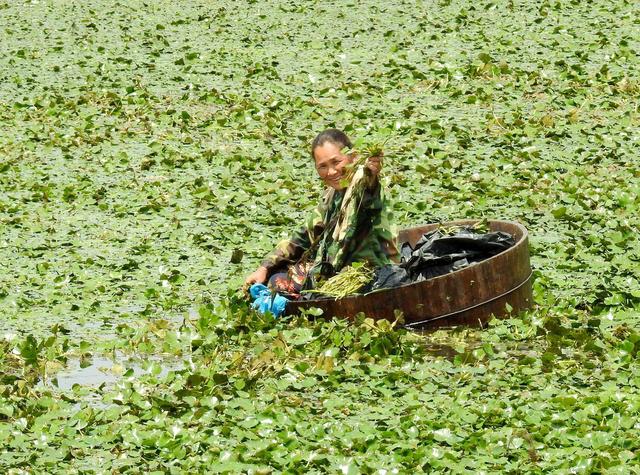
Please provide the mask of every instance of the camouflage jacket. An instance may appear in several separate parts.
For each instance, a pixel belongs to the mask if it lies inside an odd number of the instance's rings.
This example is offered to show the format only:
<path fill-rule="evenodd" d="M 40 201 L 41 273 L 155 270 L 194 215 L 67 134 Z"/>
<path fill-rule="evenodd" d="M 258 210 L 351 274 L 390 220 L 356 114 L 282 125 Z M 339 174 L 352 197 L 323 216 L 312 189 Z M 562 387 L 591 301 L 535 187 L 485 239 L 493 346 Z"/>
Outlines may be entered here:
<path fill-rule="evenodd" d="M 280 242 L 274 251 L 263 260 L 262 265 L 272 274 L 278 268 L 285 268 L 293 263 L 300 262 L 318 267 L 322 263 L 329 263 L 335 272 L 354 262 L 366 262 L 375 267 L 380 267 L 397 261 L 399 256 L 394 229 L 392 227 L 392 211 L 384 190 L 376 178 L 365 190 L 361 199 L 349 200 L 349 189 L 336 191 L 331 188 L 326 190 L 319 205 L 308 217 L 304 225 L 288 238 Z"/>

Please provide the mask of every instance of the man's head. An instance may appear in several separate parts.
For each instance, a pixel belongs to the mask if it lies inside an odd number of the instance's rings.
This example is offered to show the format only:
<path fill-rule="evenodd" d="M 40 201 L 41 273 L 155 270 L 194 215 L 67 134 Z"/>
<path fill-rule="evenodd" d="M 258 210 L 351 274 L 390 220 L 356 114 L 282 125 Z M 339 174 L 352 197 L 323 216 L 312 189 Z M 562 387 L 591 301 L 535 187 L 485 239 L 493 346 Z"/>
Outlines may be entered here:
<path fill-rule="evenodd" d="M 354 160 L 353 155 L 341 153 L 344 148 L 351 148 L 352 144 L 348 137 L 341 131 L 337 129 L 327 129 L 316 136 L 312 144 L 311 153 L 315 163 L 316 169 L 320 177 L 326 185 L 337 190 L 343 189 L 341 182 L 344 176 L 344 168 Z"/>

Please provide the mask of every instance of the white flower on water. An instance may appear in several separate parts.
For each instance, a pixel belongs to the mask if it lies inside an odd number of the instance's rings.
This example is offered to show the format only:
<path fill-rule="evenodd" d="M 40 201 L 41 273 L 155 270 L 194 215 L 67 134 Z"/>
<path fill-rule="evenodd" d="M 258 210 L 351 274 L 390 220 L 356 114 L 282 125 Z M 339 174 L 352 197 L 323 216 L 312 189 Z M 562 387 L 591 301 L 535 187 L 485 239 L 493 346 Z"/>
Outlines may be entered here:
<path fill-rule="evenodd" d="M 452 434 L 449 428 L 444 428 L 440 429 L 433 431 L 433 434 L 441 437 L 447 439 L 445 438 L 450 438 Z"/>
<path fill-rule="evenodd" d="M 345 463 L 347 464 L 340 465 L 339 467 L 341 471 L 344 475 L 348 475 L 350 467 L 350 463 Z"/>

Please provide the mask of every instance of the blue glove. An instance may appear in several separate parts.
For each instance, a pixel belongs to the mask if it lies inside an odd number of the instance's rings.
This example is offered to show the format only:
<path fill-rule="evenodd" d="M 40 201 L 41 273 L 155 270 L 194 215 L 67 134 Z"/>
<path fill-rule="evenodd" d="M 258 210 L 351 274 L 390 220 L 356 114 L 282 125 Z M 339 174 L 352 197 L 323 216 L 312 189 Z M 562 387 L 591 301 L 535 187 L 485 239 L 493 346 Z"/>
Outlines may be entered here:
<path fill-rule="evenodd" d="M 266 295 L 270 295 L 270 291 L 269 290 L 264 284 L 256 283 L 250 287 L 249 292 L 251 296 L 254 300 L 261 296 Z"/>
<path fill-rule="evenodd" d="M 252 304 L 252 308 L 256 309 L 259 313 L 263 314 L 269 311 L 276 317 L 281 316 L 284 312 L 287 304 L 289 300 L 278 294 L 275 295 L 272 302 L 271 296 L 271 292 L 267 287 L 262 284 L 253 284 L 249 290 L 251 297 L 255 299 Z"/>

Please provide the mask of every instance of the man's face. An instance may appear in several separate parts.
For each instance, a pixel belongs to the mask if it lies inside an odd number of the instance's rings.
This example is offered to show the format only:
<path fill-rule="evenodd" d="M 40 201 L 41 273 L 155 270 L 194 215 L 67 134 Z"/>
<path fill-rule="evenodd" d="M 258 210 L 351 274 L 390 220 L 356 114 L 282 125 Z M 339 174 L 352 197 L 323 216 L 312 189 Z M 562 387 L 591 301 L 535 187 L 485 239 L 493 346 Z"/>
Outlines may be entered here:
<path fill-rule="evenodd" d="M 326 142 L 322 145 L 314 149 L 314 156 L 316 169 L 320 177 L 326 185 L 338 191 L 344 188 L 340 183 L 344 176 L 344 168 L 353 161 L 353 157 L 341 153 L 341 147 L 330 142 Z"/>

